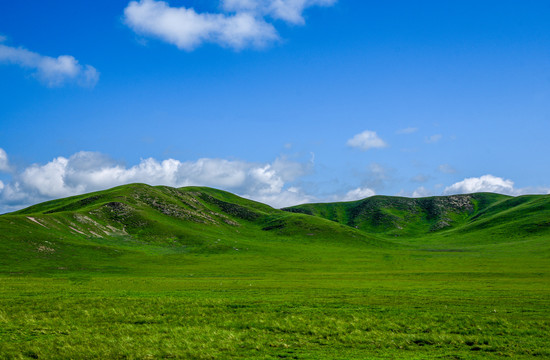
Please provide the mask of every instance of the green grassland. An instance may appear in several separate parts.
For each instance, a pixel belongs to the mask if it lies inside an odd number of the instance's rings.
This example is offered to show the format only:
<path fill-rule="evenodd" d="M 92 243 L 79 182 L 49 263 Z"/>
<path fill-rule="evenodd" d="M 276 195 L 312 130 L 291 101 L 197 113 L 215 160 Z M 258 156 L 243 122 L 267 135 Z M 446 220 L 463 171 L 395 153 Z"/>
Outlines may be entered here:
<path fill-rule="evenodd" d="M 399 359 L 550 359 L 550 196 L 511 197 L 494 194 L 477 194 L 417 199 L 378 196 L 355 202 L 305 205 L 279 210 L 216 189 L 193 187 L 179 189 L 133 184 L 95 193 L 47 202 L 0 217 L 0 359 Z"/>

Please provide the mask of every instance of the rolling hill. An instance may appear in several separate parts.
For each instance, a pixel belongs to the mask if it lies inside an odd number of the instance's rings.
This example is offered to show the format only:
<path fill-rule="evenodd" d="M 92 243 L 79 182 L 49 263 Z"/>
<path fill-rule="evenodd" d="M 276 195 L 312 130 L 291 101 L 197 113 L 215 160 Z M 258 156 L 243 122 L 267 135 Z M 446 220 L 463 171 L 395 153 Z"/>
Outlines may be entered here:
<path fill-rule="evenodd" d="M 334 221 L 380 237 L 391 238 L 400 237 L 404 238 L 433 237 L 437 238 L 453 236 L 454 238 L 475 236 L 483 242 L 492 235 L 499 235 L 498 241 L 520 237 L 550 234 L 550 195 L 531 195 L 514 197 L 490 193 L 475 193 L 471 194 L 418 198 L 391 197 L 387 196 L 374 196 L 358 201 L 334 203 L 305 204 L 282 209 L 285 211 L 311 215 Z"/>
<path fill-rule="evenodd" d="M 131 184 L 107 190 L 45 202 L 22 210 L 0 216 L 0 251 L 4 256 L 4 261 L 0 262 L 0 270 L 28 269 L 77 268 L 94 263 L 108 263 L 129 252 L 168 254 L 186 253 L 207 254 L 241 251 L 262 251 L 272 240 L 331 243 L 383 247 L 391 244 L 347 226 L 324 219 L 281 211 L 260 203 L 245 199 L 227 192 L 203 187 L 189 187 L 178 189 L 162 186 L 155 187 L 142 184 Z"/>

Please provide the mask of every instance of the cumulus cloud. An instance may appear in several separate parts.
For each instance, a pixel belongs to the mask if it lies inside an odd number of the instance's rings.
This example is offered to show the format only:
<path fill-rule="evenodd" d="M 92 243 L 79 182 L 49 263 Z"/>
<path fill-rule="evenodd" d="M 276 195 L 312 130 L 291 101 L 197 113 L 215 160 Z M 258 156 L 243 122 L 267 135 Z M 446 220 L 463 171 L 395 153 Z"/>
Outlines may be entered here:
<path fill-rule="evenodd" d="M 266 21 L 266 17 L 278 19 L 295 24 L 304 24 L 302 13 L 307 7 L 318 5 L 326 6 L 334 4 L 336 0 L 221 0 L 223 13 L 198 13 L 192 8 L 170 6 L 167 2 L 155 0 L 140 0 L 130 2 L 124 11 L 124 22 L 137 33 L 144 35 L 156 37 L 164 41 L 175 45 L 179 48 L 190 51 L 203 43 L 212 43 L 239 50 L 248 47 L 262 47 L 278 40 L 279 36 L 274 26 Z"/>
<path fill-rule="evenodd" d="M 245 193 L 241 195 L 246 198 L 268 204 L 276 208 L 280 208 L 295 205 L 307 203 L 317 202 L 319 200 L 317 198 L 311 195 L 306 194 L 303 190 L 297 187 L 290 187 L 287 189 L 285 189 L 278 193 L 268 194 L 249 194 Z"/>
<path fill-rule="evenodd" d="M 119 164 L 103 154 L 92 152 L 80 152 L 68 157 L 58 157 L 45 164 L 34 164 L 13 175 L 12 181 L 3 185 L 0 194 L 0 205 L 19 207 L 55 198 L 70 196 L 108 188 L 124 184 L 139 182 L 155 185 L 166 185 L 176 187 L 196 185 L 201 186 L 209 186 L 224 189 L 277 207 L 288 206 L 314 199 L 302 192 L 297 188 L 290 185 L 293 180 L 307 173 L 312 165 L 292 161 L 286 158 L 279 158 L 270 163 L 256 163 L 234 160 L 204 158 L 193 161 L 182 161 L 171 159 L 161 161 L 151 158 L 141 160 L 139 164 L 129 167 Z"/>
<path fill-rule="evenodd" d="M 416 198 L 423 197 L 427 197 L 432 195 L 431 191 L 426 188 L 422 186 L 413 191 L 412 196 L 412 197 Z"/>
<path fill-rule="evenodd" d="M 485 175 L 478 177 L 470 177 L 446 187 L 443 191 L 442 195 L 466 194 L 482 192 L 490 192 L 513 196 L 517 196 L 531 194 L 550 194 L 550 187 L 541 186 L 533 187 L 516 188 L 512 180 L 502 178 L 491 175 Z M 401 190 L 396 196 L 421 197 L 433 196 L 437 194 L 441 194 L 440 189 L 444 186 L 441 184 L 436 184 L 433 191 L 422 186 L 416 189 L 413 192 Z"/>
<path fill-rule="evenodd" d="M 7 154 L 6 153 L 1 147 L 0 149 L 0 172 L 5 172 L 9 171 L 10 168 Z"/>
<path fill-rule="evenodd" d="M 225 10 L 239 12 L 243 11 L 250 12 L 264 16 L 268 16 L 274 19 L 282 20 L 294 24 L 304 24 L 305 22 L 302 14 L 307 7 L 316 6 L 330 6 L 337 2 L 335 0 L 222 0 L 222 5 Z"/>
<path fill-rule="evenodd" d="M 309 162 L 305 163 L 298 162 L 290 160 L 288 157 L 284 156 L 278 158 L 273 162 L 272 166 L 274 170 L 278 173 L 285 182 L 290 182 L 311 172 L 313 168 L 315 155 L 311 152 L 311 158 Z"/>
<path fill-rule="evenodd" d="M 164 1 L 147 0 L 131 1 L 124 12 L 124 19 L 126 24 L 139 34 L 154 36 L 174 45 L 181 49 L 192 50 L 204 42 L 208 42 L 239 49 L 249 46 L 261 47 L 278 38 L 275 28 L 270 24 L 248 12 L 237 13 L 228 15 L 224 14 L 198 14 L 193 8 L 177 7 L 172 7 Z"/>
<path fill-rule="evenodd" d="M 365 151 L 374 148 L 383 148 L 388 146 L 382 139 L 378 137 L 377 132 L 367 130 L 363 132 L 358 134 L 357 134 L 352 138 L 347 141 L 347 145 L 351 147 L 357 148 Z"/>
<path fill-rule="evenodd" d="M 467 178 L 450 186 L 445 188 L 444 193 L 447 194 L 462 194 L 480 192 L 491 192 L 510 195 L 518 195 L 521 191 L 514 189 L 514 182 L 510 180 L 506 180 L 500 177 L 496 177 L 492 175 L 484 175 L 480 177 Z"/>
<path fill-rule="evenodd" d="M 74 83 L 80 86 L 89 87 L 95 86 L 99 78 L 99 72 L 93 67 L 89 65 L 81 65 L 73 56 L 67 55 L 62 55 L 55 58 L 43 55 L 33 52 L 21 47 L 13 47 L 2 44 L 4 39 L 0 39 L 0 63 L 7 64 L 13 64 L 31 70 L 33 76 L 46 85 L 50 87 L 56 87 L 64 85 L 68 83 Z"/>
<path fill-rule="evenodd" d="M 488 174 L 478 177 L 467 178 L 463 180 L 445 188 L 444 194 L 461 194 L 479 192 L 491 192 L 514 196 L 529 194 L 550 194 L 550 188 L 543 186 L 533 187 L 515 188 L 513 180 L 505 179 Z"/>
<path fill-rule="evenodd" d="M 352 201 L 359 200 L 376 195 L 375 191 L 369 188 L 362 187 L 358 187 L 358 188 L 348 191 L 344 196 L 339 199 L 339 201 Z"/>

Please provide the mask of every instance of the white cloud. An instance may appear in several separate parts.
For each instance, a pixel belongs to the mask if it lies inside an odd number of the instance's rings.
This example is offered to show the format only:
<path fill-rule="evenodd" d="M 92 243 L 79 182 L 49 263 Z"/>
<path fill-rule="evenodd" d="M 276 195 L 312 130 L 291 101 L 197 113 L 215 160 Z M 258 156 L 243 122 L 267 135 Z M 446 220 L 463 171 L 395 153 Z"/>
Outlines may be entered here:
<path fill-rule="evenodd" d="M 484 175 L 480 177 L 467 178 L 450 186 L 445 188 L 444 194 L 462 194 L 480 192 L 490 192 L 511 195 L 518 195 L 520 191 L 514 189 L 514 182 L 510 180 L 506 180 L 502 178 L 491 175 Z"/>
<path fill-rule="evenodd" d="M 270 24 L 248 12 L 242 12 L 230 15 L 220 14 L 198 14 L 193 8 L 177 7 L 171 7 L 165 1 L 147 0 L 131 1 L 124 11 L 126 24 L 139 34 L 155 36 L 182 49 L 192 50 L 204 42 L 208 42 L 239 49 L 249 46 L 261 47 L 279 38 L 275 28 Z"/>
<path fill-rule="evenodd" d="M 447 164 L 442 164 L 438 166 L 438 171 L 445 174 L 453 174 L 457 172 L 451 165 Z"/>
<path fill-rule="evenodd" d="M 119 164 L 103 154 L 92 152 L 79 152 L 68 158 L 58 157 L 45 164 L 35 164 L 14 175 L 12 181 L 4 185 L 0 193 L 0 207 L 14 206 L 19 208 L 33 203 L 105 189 L 124 184 L 139 182 L 154 185 L 166 185 L 176 187 L 196 185 L 220 188 L 275 206 L 288 206 L 314 199 L 291 186 L 292 181 L 310 171 L 312 164 L 295 162 L 285 158 L 279 158 L 270 163 L 253 163 L 243 161 L 207 158 L 184 162 L 173 159 L 160 161 L 150 158 L 142 160 L 139 164 L 129 167 Z"/>
<path fill-rule="evenodd" d="M 6 153 L 1 147 L 0 149 L 0 172 L 5 172 L 9 171 L 10 168 L 7 154 Z"/>
<path fill-rule="evenodd" d="M 397 134 L 410 134 L 414 133 L 418 131 L 418 128 L 414 127 L 409 127 L 407 128 L 399 129 L 397 132 Z"/>
<path fill-rule="evenodd" d="M 440 134 L 435 134 L 431 136 L 426 138 L 425 141 L 430 144 L 432 143 L 436 143 L 440 141 L 442 139 L 442 135 Z"/>
<path fill-rule="evenodd" d="M 423 197 L 427 197 L 432 195 L 431 191 L 422 186 L 413 191 L 412 196 L 412 197 L 416 198 Z"/>
<path fill-rule="evenodd" d="M 33 76 L 45 84 L 50 87 L 57 87 L 69 83 L 75 83 L 81 86 L 87 87 L 91 87 L 95 86 L 99 78 L 99 72 L 93 67 L 89 65 L 81 65 L 73 56 L 67 55 L 61 55 L 56 58 L 42 55 L 28 50 L 21 47 L 11 47 L 0 43 L 0 63 L 17 65 L 23 68 L 33 70 Z"/>
<path fill-rule="evenodd" d="M 278 19 L 293 24 L 304 24 L 305 22 L 302 14 L 307 7 L 316 6 L 330 6 L 337 2 L 336 0 L 222 0 L 223 8 L 228 11 L 242 12 L 240 11 L 252 12 L 264 16 L 268 16 L 274 19 Z"/>
<path fill-rule="evenodd" d="M 337 201 L 351 201 L 360 200 L 369 197 L 373 196 L 377 193 L 373 190 L 369 188 L 359 187 L 357 188 L 349 191 L 342 197 Z"/>
<path fill-rule="evenodd" d="M 491 192 L 514 196 L 530 194 L 550 194 L 550 188 L 543 186 L 533 187 L 515 188 L 512 180 L 507 180 L 500 177 L 496 177 L 492 175 L 484 175 L 480 177 L 467 178 L 450 186 L 445 188 L 444 195 L 455 194 L 481 192 Z"/>
<path fill-rule="evenodd" d="M 131 29 L 140 34 L 157 37 L 182 49 L 190 51 L 203 43 L 213 43 L 238 50 L 248 47 L 264 47 L 280 38 L 274 26 L 266 21 L 266 17 L 282 20 L 289 23 L 298 24 L 304 24 L 302 13 L 306 8 L 317 5 L 322 6 L 328 6 L 334 4 L 337 0 L 221 0 L 222 8 L 226 13 L 198 13 L 192 8 L 170 6 L 167 2 L 156 0 L 136 0 L 130 2 L 124 11 L 124 21 Z"/>
<path fill-rule="evenodd" d="M 411 192 L 410 190 L 406 190 L 402 189 L 397 193 L 396 192 L 394 196 L 402 197 L 415 198 L 433 196 L 433 192 L 422 185 Z"/>
<path fill-rule="evenodd" d="M 352 138 L 347 141 L 347 146 L 358 148 L 362 150 L 367 150 L 373 148 L 383 148 L 388 146 L 382 139 L 378 137 L 377 132 L 367 130 L 363 132 L 358 134 L 357 134 Z"/>
<path fill-rule="evenodd" d="M 302 189 L 295 187 L 290 187 L 278 193 L 268 194 L 258 194 L 254 195 L 250 194 L 243 194 L 242 196 L 253 200 L 268 204 L 276 208 L 286 207 L 300 204 L 316 202 L 318 201 L 316 197 L 307 194 L 302 191 Z"/>
<path fill-rule="evenodd" d="M 492 175 L 484 175 L 479 177 L 467 178 L 450 186 L 446 187 L 443 191 L 443 195 L 464 194 L 483 192 L 487 192 L 498 193 L 513 196 L 517 196 L 529 194 L 550 194 L 550 188 L 543 186 L 533 187 L 515 188 L 513 180 L 500 178 Z M 436 193 L 441 193 L 439 189 L 443 188 L 443 184 L 436 184 L 433 191 L 422 186 L 416 189 L 412 192 L 401 190 L 396 196 L 419 197 L 424 197 L 436 195 Z"/>
<path fill-rule="evenodd" d="M 284 156 L 278 158 L 273 162 L 272 167 L 282 178 L 286 182 L 294 181 L 297 178 L 305 175 L 311 171 L 314 165 L 314 153 L 311 153 L 311 160 L 307 163 L 302 163 L 293 161 L 288 158 Z"/>
<path fill-rule="evenodd" d="M 539 194 L 550 194 L 550 187 L 542 186 L 539 186 L 535 187 L 527 187 L 514 190 L 516 191 L 516 195 Z"/>
<path fill-rule="evenodd" d="M 349 190 L 344 194 L 336 194 L 325 196 L 321 199 L 315 198 L 308 202 L 340 202 L 355 201 L 360 200 L 376 195 L 376 191 L 366 186 L 361 186 L 354 189 Z"/>

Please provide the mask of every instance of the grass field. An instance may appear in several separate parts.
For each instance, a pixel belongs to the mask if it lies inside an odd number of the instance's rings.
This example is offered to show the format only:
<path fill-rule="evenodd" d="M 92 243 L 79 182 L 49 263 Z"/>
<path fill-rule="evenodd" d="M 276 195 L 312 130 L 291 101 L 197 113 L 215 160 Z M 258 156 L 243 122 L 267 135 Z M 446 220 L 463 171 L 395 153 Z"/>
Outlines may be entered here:
<path fill-rule="evenodd" d="M 490 223 L 468 221 L 463 215 L 459 225 L 444 231 L 396 237 L 394 228 L 376 236 L 308 215 L 281 212 L 222 193 L 208 193 L 218 199 L 201 200 L 211 219 L 226 219 L 224 224 L 188 223 L 185 231 L 172 228 L 173 222 L 136 203 L 133 211 L 110 236 L 89 236 L 108 226 L 116 228 L 121 220 L 103 217 L 96 209 L 120 196 L 120 188 L 94 206 L 79 197 L 0 218 L 0 359 L 356 359 L 513 359 L 550 358 L 550 236 L 543 224 L 549 220 L 545 198 L 533 198 L 516 204 L 527 217 L 518 216 L 510 206 L 494 210 L 473 209 L 469 219 L 486 213 Z M 497 198 L 492 204 L 503 207 L 508 198 Z M 514 221 L 498 221 L 512 212 Z M 76 221 L 74 211 L 80 211 L 81 222 Z M 424 227 L 415 222 L 413 229 Z M 96 224 L 81 217 L 89 216 Z M 68 223 L 75 231 L 67 232 Z"/>

